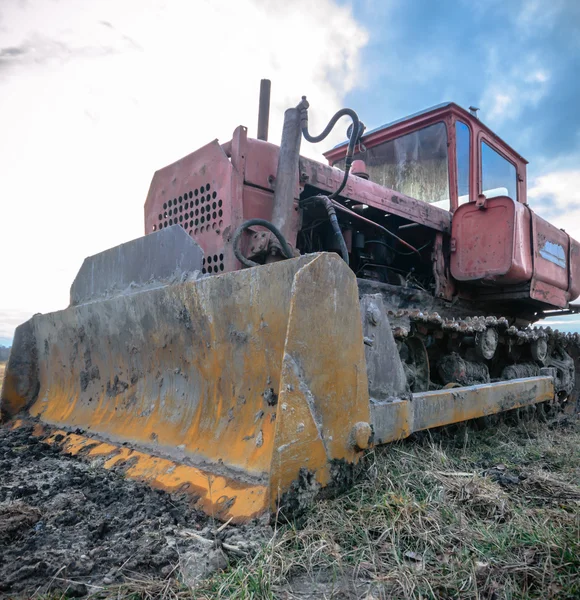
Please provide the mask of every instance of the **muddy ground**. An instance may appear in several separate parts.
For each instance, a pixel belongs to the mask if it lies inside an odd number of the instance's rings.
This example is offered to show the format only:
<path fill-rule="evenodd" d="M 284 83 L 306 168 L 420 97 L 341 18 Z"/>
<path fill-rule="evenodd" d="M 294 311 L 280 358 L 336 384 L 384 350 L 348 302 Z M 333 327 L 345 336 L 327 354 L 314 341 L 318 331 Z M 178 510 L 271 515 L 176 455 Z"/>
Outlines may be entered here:
<path fill-rule="evenodd" d="M 32 436 L 28 428 L 13 431 L 0 428 L 0 597 L 29 597 L 53 591 L 65 591 L 68 597 L 81 596 L 141 574 L 163 578 L 181 567 L 184 572 L 180 578 L 193 578 L 200 573 L 227 565 L 229 555 L 221 549 L 223 542 L 248 552 L 256 536 L 251 527 L 242 529 L 228 527 L 215 537 L 216 524 L 192 508 L 185 498 L 175 498 L 160 490 L 155 490 L 62 453 Z M 267 528 L 261 527 L 257 537 L 267 535 Z M 214 540 L 212 545 L 202 540 Z"/>

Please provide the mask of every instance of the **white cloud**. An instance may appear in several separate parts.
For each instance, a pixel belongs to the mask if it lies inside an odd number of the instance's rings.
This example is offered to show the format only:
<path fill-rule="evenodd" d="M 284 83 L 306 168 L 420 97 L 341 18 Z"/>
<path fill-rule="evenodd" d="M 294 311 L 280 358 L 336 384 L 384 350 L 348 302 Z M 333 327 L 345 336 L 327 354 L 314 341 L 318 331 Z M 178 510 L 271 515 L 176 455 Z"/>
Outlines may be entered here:
<path fill-rule="evenodd" d="M 143 234 L 142 208 L 153 172 L 215 138 L 226 141 L 237 125 L 244 124 L 255 134 L 259 78 L 272 78 L 271 141 L 279 141 L 283 110 L 309 95 L 312 129 L 319 130 L 343 103 L 344 95 L 357 84 L 360 52 L 368 37 L 349 9 L 332 0 L 282 2 L 277 0 L 172 0 L 103 0 L 96 2 L 33 0 L 23 3 L 13 0 L 0 6 L 0 191 L 1 215 L 0 241 L 9 254 L 4 260 L 0 308 L 31 312 L 56 310 L 67 305 L 69 286 L 84 257 Z M 341 127 L 329 144 L 343 138 L 345 129 Z M 317 155 L 324 147 L 304 150 Z"/>
<path fill-rule="evenodd" d="M 496 93 L 493 97 L 492 104 L 489 111 L 489 120 L 497 120 L 503 118 L 509 109 L 512 102 L 512 97 L 504 93 Z"/>
<path fill-rule="evenodd" d="M 555 170 L 538 177 L 530 182 L 528 192 L 528 198 L 530 205 L 535 212 L 558 227 L 565 229 L 575 240 L 580 240 L 580 170 Z"/>

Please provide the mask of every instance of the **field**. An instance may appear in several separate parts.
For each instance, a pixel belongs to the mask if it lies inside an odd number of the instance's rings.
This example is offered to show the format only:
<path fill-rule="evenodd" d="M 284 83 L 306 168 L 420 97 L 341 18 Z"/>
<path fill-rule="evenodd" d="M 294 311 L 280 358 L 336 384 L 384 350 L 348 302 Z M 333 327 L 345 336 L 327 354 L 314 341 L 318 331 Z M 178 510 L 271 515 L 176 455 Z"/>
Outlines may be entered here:
<path fill-rule="evenodd" d="M 58 453 L 23 430 L 0 432 L 0 596 L 51 599 L 85 596 L 110 599 L 271 598 L 457 599 L 578 598 L 580 594 L 580 429 L 575 417 L 539 413 L 534 415 L 512 415 L 485 428 L 461 427 L 426 434 L 370 452 L 351 491 L 335 499 L 321 500 L 299 523 L 224 527 L 191 509 L 182 499 L 156 492 L 95 465 Z"/>

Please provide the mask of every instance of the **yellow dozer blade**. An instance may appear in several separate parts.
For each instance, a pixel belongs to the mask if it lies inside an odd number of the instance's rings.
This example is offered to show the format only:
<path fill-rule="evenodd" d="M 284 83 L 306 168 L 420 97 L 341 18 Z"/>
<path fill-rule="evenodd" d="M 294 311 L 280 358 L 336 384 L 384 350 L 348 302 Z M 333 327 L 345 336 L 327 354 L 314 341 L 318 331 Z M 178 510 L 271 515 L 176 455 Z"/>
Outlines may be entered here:
<path fill-rule="evenodd" d="M 161 236 L 150 235 L 87 260 L 71 291 L 71 306 L 61 312 L 35 316 L 17 330 L 1 396 L 3 426 L 12 427 L 33 423 L 35 434 L 71 453 L 168 491 L 187 493 L 203 511 L 218 518 L 241 522 L 276 510 L 279 505 L 300 510 L 323 486 L 342 485 L 365 447 L 405 437 L 414 431 L 550 399 L 554 394 L 552 378 L 543 377 L 411 395 L 405 391 L 404 375 L 380 296 L 359 297 L 355 275 L 337 255 L 320 253 L 241 271 L 197 279 L 183 275 L 172 263 L 169 277 L 146 280 L 156 256 L 171 256 L 170 245 L 195 244 L 188 235 L 166 229 Z M 202 263 L 189 246 L 190 255 L 180 247 L 174 255 Z M 146 266 L 141 274 L 135 272 L 135 264 Z M 120 277 L 124 264 L 133 266 Z"/>

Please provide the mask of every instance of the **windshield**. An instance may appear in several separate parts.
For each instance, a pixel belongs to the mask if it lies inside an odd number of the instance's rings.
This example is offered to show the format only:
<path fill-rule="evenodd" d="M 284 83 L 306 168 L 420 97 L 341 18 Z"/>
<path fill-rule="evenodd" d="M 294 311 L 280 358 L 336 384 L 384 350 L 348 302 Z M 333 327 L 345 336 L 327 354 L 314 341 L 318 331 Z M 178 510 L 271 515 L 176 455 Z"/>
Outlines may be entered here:
<path fill-rule="evenodd" d="M 456 121 L 456 160 L 457 176 L 458 202 L 460 205 L 469 201 L 470 156 L 470 131 L 468 126 L 464 123 L 460 121 Z"/>
<path fill-rule="evenodd" d="M 517 175 L 515 166 L 492 148 L 486 143 L 482 141 L 481 146 L 482 189 L 482 193 L 488 198 L 500 196 L 507 196 L 514 200 L 517 200 Z"/>
<path fill-rule="evenodd" d="M 417 199 L 430 203 L 435 203 L 443 208 L 449 208 L 449 187 L 447 149 L 447 132 L 445 124 L 441 122 L 368 149 L 355 155 L 355 159 L 364 159 L 371 181 Z M 334 164 L 338 167 L 344 169 L 345 160 L 343 159 Z"/>

